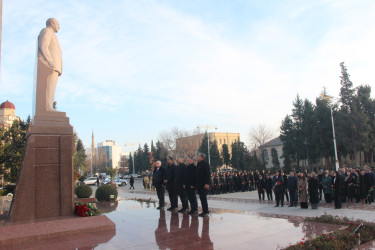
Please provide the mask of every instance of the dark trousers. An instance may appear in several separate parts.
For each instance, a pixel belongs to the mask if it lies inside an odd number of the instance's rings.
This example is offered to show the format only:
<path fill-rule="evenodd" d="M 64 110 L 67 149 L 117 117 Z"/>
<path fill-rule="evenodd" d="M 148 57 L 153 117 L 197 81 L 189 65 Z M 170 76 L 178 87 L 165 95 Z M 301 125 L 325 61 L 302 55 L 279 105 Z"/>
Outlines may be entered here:
<path fill-rule="evenodd" d="M 335 204 L 335 208 L 340 209 L 341 209 L 342 205 L 342 195 L 340 194 L 335 194 L 334 200 Z"/>
<path fill-rule="evenodd" d="M 276 205 L 279 205 L 281 203 L 282 206 L 284 203 L 284 192 L 282 191 L 276 191 L 275 193 Z"/>
<path fill-rule="evenodd" d="M 194 189 L 188 188 L 187 192 L 189 201 L 190 203 L 191 211 L 198 211 L 198 206 L 196 194 L 196 190 Z"/>
<path fill-rule="evenodd" d="M 266 189 L 267 196 L 268 200 L 273 200 L 272 191 L 271 189 Z"/>
<path fill-rule="evenodd" d="M 165 195 L 165 187 L 163 186 L 160 186 L 156 187 L 156 190 L 159 201 L 159 205 L 160 207 L 164 207 L 165 201 L 164 199 Z"/>
<path fill-rule="evenodd" d="M 290 200 L 290 205 L 296 206 L 298 202 L 298 198 L 297 191 L 295 190 L 289 190 Z"/>
<path fill-rule="evenodd" d="M 184 209 L 188 209 L 188 199 L 186 190 L 182 189 L 180 191 L 179 189 L 179 194 L 177 195 L 179 195 L 183 210 Z"/>
<path fill-rule="evenodd" d="M 198 191 L 199 197 L 200 199 L 203 212 L 204 213 L 208 213 L 209 211 L 208 212 L 208 207 L 207 196 L 208 190 L 207 190 L 203 188 L 199 188 Z"/>
<path fill-rule="evenodd" d="M 265 194 L 264 189 L 258 189 L 259 200 L 262 200 L 260 199 L 264 200 L 265 196 Z"/>
<path fill-rule="evenodd" d="M 326 203 L 331 203 L 332 202 L 331 193 L 325 193 L 324 195 Z"/>
<path fill-rule="evenodd" d="M 173 188 L 168 188 L 168 193 L 171 206 L 171 208 L 177 208 L 178 206 L 178 198 L 177 194 Z"/>

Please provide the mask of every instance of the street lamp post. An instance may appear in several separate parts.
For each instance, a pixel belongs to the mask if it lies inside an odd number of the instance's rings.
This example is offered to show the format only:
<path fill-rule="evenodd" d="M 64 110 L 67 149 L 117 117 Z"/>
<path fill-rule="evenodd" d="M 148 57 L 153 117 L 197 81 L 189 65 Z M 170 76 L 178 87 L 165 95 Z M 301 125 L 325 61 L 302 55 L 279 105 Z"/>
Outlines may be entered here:
<path fill-rule="evenodd" d="M 332 106 L 330 104 L 331 118 L 332 123 L 333 137 L 334 146 L 335 156 L 335 164 L 336 170 L 337 172 L 339 168 L 339 164 L 337 152 L 336 140 L 335 131 L 334 123 L 333 114 Z"/>
<path fill-rule="evenodd" d="M 217 126 L 211 126 L 207 125 L 203 126 L 200 125 L 196 128 L 200 129 L 200 127 L 206 128 L 204 129 L 206 130 L 208 137 L 208 162 L 210 166 L 210 145 L 209 132 L 207 132 L 211 129 L 213 129 L 217 130 Z"/>
<path fill-rule="evenodd" d="M 332 105 L 329 105 L 331 114 L 332 129 L 333 133 L 334 150 L 335 152 L 335 167 L 337 172 L 339 168 L 339 163 L 337 151 L 336 139 L 335 132 L 334 121 L 333 116 L 333 112 Z M 324 99 L 330 101 L 331 99 L 335 99 L 333 97 L 326 95 L 323 92 L 321 95 L 322 99 Z"/>

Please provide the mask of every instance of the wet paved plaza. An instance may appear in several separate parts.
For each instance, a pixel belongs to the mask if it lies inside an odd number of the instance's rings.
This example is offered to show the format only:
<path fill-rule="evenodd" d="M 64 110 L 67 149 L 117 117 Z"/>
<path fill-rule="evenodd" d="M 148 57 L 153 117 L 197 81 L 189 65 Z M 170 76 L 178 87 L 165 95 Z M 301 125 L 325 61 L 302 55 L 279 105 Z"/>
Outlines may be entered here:
<path fill-rule="evenodd" d="M 209 217 L 202 218 L 185 214 L 172 213 L 167 211 L 160 211 L 155 208 L 157 204 L 150 202 L 141 202 L 133 200 L 123 200 L 118 202 L 118 206 L 115 211 L 106 214 L 112 221 L 116 223 L 116 234 L 110 241 L 94 246 L 89 241 L 87 247 L 94 247 L 94 249 L 228 249 L 228 247 L 236 249 L 275 249 L 284 247 L 291 243 L 303 240 L 334 230 L 339 226 L 316 223 L 305 223 L 301 217 L 285 218 L 279 218 L 251 213 L 238 213 L 228 210 L 214 209 Z"/>
<path fill-rule="evenodd" d="M 113 203 L 98 203 L 98 208 L 106 213 L 104 214 L 116 224 L 116 232 L 90 234 L 85 236 L 75 235 L 53 240 L 37 240 L 32 244 L 20 244 L 8 249 L 157 249 L 226 249 L 230 248 L 239 249 L 281 249 L 287 246 L 334 230 L 341 227 L 336 225 L 303 222 L 306 216 L 318 216 L 325 213 L 335 215 L 351 217 L 373 221 L 373 206 L 352 206 L 339 211 L 324 205 L 316 210 L 284 207 L 275 209 L 273 203 L 268 201 L 260 202 L 255 199 L 256 193 L 252 192 L 214 196 L 209 197 L 210 216 L 206 218 L 157 210 L 156 196 L 155 192 L 146 192 L 141 189 L 130 191 L 127 187 L 119 189 L 119 200 Z"/>

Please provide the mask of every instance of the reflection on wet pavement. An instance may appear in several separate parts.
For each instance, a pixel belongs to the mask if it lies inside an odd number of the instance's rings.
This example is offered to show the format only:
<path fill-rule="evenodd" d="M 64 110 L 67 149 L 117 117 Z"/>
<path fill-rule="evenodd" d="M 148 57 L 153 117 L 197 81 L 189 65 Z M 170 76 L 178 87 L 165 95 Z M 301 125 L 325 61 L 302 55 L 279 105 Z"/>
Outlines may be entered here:
<path fill-rule="evenodd" d="M 232 213 L 234 211 L 214 209 L 209 217 L 205 218 L 156 210 L 154 203 L 150 202 L 130 200 L 124 200 L 119 202 L 116 211 L 106 214 L 112 221 L 116 223 L 116 236 L 108 242 L 94 247 L 96 249 L 217 249 L 222 249 L 230 247 L 234 247 L 237 249 L 273 249 L 285 247 L 290 243 L 294 243 L 303 240 L 332 231 L 340 227 L 339 226 L 325 224 L 304 222 L 301 217 L 289 217 L 277 218 L 278 216 L 267 216 L 251 213 Z"/>

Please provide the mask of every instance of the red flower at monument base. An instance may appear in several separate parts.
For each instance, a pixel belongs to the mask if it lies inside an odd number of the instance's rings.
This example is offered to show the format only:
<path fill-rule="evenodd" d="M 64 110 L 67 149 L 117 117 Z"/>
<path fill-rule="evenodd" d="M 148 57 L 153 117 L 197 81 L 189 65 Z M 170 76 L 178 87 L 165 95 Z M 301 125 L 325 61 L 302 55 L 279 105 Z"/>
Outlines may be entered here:
<path fill-rule="evenodd" d="M 87 208 L 87 204 L 85 203 L 82 205 L 75 205 L 75 214 L 78 216 L 84 217 L 88 216 L 86 212 L 90 212 L 90 210 L 91 209 Z"/>

